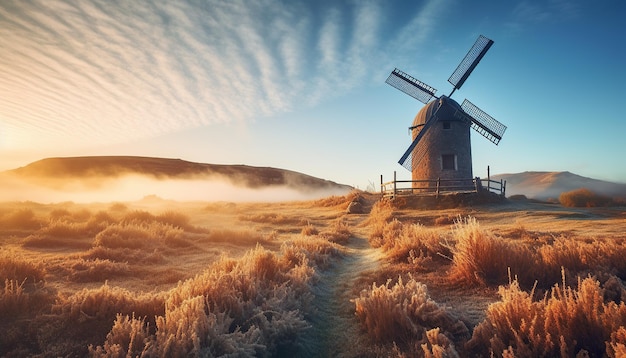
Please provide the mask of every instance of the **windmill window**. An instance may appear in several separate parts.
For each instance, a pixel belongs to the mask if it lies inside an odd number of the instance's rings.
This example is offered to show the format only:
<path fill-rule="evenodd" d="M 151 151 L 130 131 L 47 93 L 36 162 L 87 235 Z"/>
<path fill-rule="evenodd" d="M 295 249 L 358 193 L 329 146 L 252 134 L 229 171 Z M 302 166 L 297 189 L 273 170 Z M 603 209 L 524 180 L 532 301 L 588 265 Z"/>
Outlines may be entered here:
<path fill-rule="evenodd" d="M 457 170 L 457 156 L 453 154 L 443 154 L 441 158 L 442 159 L 441 164 L 442 162 L 442 170 Z"/>
<path fill-rule="evenodd" d="M 451 129 L 451 122 L 449 121 L 444 121 L 442 122 L 443 124 L 443 129 L 446 130 Z"/>

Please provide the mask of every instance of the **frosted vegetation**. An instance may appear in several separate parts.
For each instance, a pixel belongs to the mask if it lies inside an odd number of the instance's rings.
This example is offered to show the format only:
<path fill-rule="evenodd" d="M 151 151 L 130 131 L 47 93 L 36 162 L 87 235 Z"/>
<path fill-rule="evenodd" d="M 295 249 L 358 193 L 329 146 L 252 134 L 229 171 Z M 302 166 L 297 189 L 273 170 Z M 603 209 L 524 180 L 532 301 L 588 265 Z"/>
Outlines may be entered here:
<path fill-rule="evenodd" d="M 626 274 L 625 215 L 620 209 L 570 209 L 552 205 L 508 203 L 502 206 L 410 210 L 404 201 L 379 200 L 372 194 L 355 192 L 320 200 L 282 203 L 179 203 L 150 198 L 138 202 L 95 204 L 13 202 L 0 204 L 0 355 L 9 356 L 169 357 L 174 356 L 306 356 L 491 357 L 572 357 L 581 355 L 618 357 L 626 355 Z M 365 214 L 345 214 L 349 204 L 358 199 L 367 210 Z"/>

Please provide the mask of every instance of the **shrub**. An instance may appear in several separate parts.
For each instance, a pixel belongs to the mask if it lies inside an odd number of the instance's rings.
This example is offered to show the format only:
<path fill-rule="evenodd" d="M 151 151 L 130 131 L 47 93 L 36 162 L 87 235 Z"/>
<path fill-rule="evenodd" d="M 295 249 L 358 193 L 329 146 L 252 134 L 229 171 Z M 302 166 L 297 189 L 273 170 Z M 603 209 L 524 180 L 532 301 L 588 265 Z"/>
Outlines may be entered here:
<path fill-rule="evenodd" d="M 270 241 L 262 235 L 260 233 L 248 230 L 240 230 L 219 229 L 215 230 L 210 230 L 208 234 L 204 236 L 199 240 L 214 243 L 221 243 L 226 242 L 238 245 L 247 246 L 253 245 Z"/>
<path fill-rule="evenodd" d="M 33 210 L 26 208 L 15 210 L 6 214 L 0 218 L 0 224 L 3 229 L 20 230 L 26 230 L 39 228 L 40 224 L 39 220 L 37 219 Z"/>
<path fill-rule="evenodd" d="M 16 257 L 0 256 L 0 282 L 7 280 L 19 282 L 21 284 L 25 283 L 34 284 L 43 280 L 45 276 L 46 272 L 42 265 L 33 262 L 21 257 Z"/>
<path fill-rule="evenodd" d="M 323 232 L 319 234 L 319 235 L 328 240 L 335 243 L 344 244 L 352 237 L 352 233 L 348 224 L 343 220 L 337 220 L 339 221 L 334 221 L 329 230 Z"/>
<path fill-rule="evenodd" d="M 581 188 L 570 191 L 561 193 L 559 197 L 559 201 L 563 206 L 570 207 L 597 207 L 608 206 L 612 204 L 613 200 L 609 197 L 605 196 L 595 193 L 588 189 L 584 188 Z"/>
<path fill-rule="evenodd" d="M 101 287 L 94 289 L 84 289 L 75 293 L 68 297 L 60 299 L 53 307 L 53 313 L 60 315 L 73 322 L 79 322 L 86 319 L 94 319 L 106 322 L 113 322 L 118 313 L 129 315 L 133 313 L 139 316 L 153 317 L 164 313 L 164 299 L 163 295 L 155 294 L 138 294 L 119 287 L 112 287 L 105 283 Z"/>
<path fill-rule="evenodd" d="M 488 307 L 486 319 L 475 328 L 472 338 L 467 344 L 468 350 L 473 354 L 504 356 L 537 357 L 567 357 L 584 354 L 597 357 L 605 355 L 614 356 L 623 349 L 623 327 L 626 323 L 626 305 L 622 302 L 618 304 L 612 301 L 603 303 L 603 292 L 598 281 L 589 277 L 578 281 L 578 288 L 555 285 L 549 295 L 538 301 L 533 300 L 534 292 L 525 292 L 521 290 L 517 281 L 513 281 L 509 286 L 500 288 L 501 301 L 492 304 Z"/>
<path fill-rule="evenodd" d="M 479 284 L 484 285 L 507 283 L 510 273 L 518 277 L 525 284 L 531 285 L 534 281 L 534 274 L 533 267 L 536 261 L 531 252 L 524 246 L 506 241 L 483 229 L 475 218 L 470 217 L 456 222 L 453 231 L 453 239 L 457 242 L 452 249 L 453 258 L 449 276 L 452 281 L 467 284 Z"/>
<path fill-rule="evenodd" d="M 395 219 L 382 226 L 380 236 L 369 242 L 375 247 L 381 247 L 386 254 L 388 258 L 396 262 L 402 262 L 417 263 L 416 257 L 427 257 L 432 258 L 443 251 L 443 255 L 448 255 L 447 249 L 440 245 L 440 235 L 436 229 L 427 228 L 419 224 L 405 224 Z"/>
<path fill-rule="evenodd" d="M 150 351 L 145 348 L 152 346 L 148 344 L 152 338 L 149 330 L 149 326 L 144 319 L 137 319 L 133 313 L 132 318 L 128 315 L 117 314 L 115 321 L 111 330 L 107 335 L 105 344 L 96 348 L 92 345 L 89 346 L 89 352 L 91 356 L 98 357 L 132 357 L 149 356 Z"/>
<path fill-rule="evenodd" d="M 139 224 L 140 223 L 147 223 L 151 222 L 155 220 L 155 216 L 149 212 L 140 210 L 134 210 L 136 211 L 129 212 L 125 214 L 122 218 L 122 222 Z"/>
<path fill-rule="evenodd" d="M 149 324 L 142 319 L 131 318 L 129 313 L 117 315 L 115 323 L 102 346 L 89 348 L 93 356 L 131 356 L 142 354 L 149 356 L 211 356 L 234 355 L 254 356 L 289 355 L 302 332 L 309 327 L 303 316 L 308 311 L 312 299 L 309 282 L 313 275 L 307 253 L 293 245 L 284 244 L 279 255 L 258 246 L 237 260 L 224 258 L 213 264 L 202 274 L 181 283 L 170 292 L 165 303 L 165 314 L 156 317 L 155 334 L 150 334 Z M 144 344 L 137 344 L 140 339 Z"/>
<path fill-rule="evenodd" d="M 106 259 L 97 259 L 91 260 L 79 259 L 68 265 L 68 280 L 75 282 L 100 282 L 117 277 L 129 275 L 131 271 L 127 262 L 117 262 Z"/>
<path fill-rule="evenodd" d="M 313 225 L 309 223 L 302 228 L 301 233 L 302 236 L 312 236 L 317 235 L 319 234 L 319 230 Z"/>
<path fill-rule="evenodd" d="M 430 298 L 426 286 L 410 277 L 405 284 L 400 276 L 396 284 L 390 287 L 391 279 L 386 284 L 378 286 L 374 283 L 370 289 L 362 291 L 359 298 L 354 299 L 356 314 L 367 334 L 377 343 L 396 343 L 403 351 L 423 344 L 428 345 L 427 331 L 437 327 L 452 339 L 466 339 L 470 336 L 467 327 L 460 321 L 451 316 L 444 307 L 440 306 Z"/>
<path fill-rule="evenodd" d="M 180 241 L 184 233 L 183 229 L 158 222 L 144 223 L 134 221 L 130 223 L 114 224 L 107 227 L 96 235 L 93 245 L 96 247 L 100 246 L 110 248 L 120 248 L 137 249 L 164 244 L 169 244 L 175 246 L 180 246 Z"/>
<path fill-rule="evenodd" d="M 184 229 L 191 229 L 190 222 L 190 218 L 186 215 L 182 213 L 174 211 L 167 211 L 160 214 L 155 217 L 156 221 L 179 228 Z"/>

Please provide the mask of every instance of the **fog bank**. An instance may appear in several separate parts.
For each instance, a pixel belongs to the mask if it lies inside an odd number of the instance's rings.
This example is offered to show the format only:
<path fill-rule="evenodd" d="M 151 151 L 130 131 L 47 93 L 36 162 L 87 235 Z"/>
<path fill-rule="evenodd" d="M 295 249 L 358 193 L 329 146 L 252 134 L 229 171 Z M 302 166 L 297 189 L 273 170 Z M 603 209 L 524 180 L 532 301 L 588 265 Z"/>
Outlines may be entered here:
<path fill-rule="evenodd" d="M 166 199 L 180 201 L 219 201 L 242 202 L 272 202 L 306 200 L 345 194 L 347 190 L 327 189 L 320 189 L 316 190 L 304 187 L 300 190 L 287 186 L 271 186 L 255 189 L 236 186 L 227 180 L 215 179 L 157 179 L 135 175 L 130 175 L 116 178 L 74 180 L 60 181 L 55 179 L 37 182 L 24 181 L 10 176 L 3 176 L 0 180 L 2 184 L 0 191 L 0 201 L 31 201 L 43 203 L 50 203 L 70 201 L 80 203 L 123 201 L 134 201 L 153 195 Z"/>

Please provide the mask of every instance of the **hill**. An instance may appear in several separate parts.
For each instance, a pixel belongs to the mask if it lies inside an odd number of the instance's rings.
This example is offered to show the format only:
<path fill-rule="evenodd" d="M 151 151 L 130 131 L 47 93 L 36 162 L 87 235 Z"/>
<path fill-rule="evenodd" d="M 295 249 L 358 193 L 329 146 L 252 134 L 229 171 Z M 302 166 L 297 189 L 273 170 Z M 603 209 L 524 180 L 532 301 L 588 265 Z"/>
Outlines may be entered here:
<path fill-rule="evenodd" d="M 22 179 L 50 185 L 55 180 L 67 181 L 93 179 L 105 179 L 121 177 L 128 175 L 138 175 L 161 179 L 217 179 L 226 180 L 237 186 L 256 189 L 267 187 L 282 186 L 301 191 L 330 190 L 350 190 L 351 187 L 297 172 L 269 167 L 258 167 L 243 165 L 222 165 L 190 162 L 179 159 L 130 156 L 87 156 L 83 157 L 48 158 L 37 161 L 20 168 L 4 172 Z"/>
<path fill-rule="evenodd" d="M 497 180 L 502 179 L 506 181 L 506 190 L 507 196 L 522 194 L 530 198 L 542 200 L 552 199 L 558 198 L 561 193 L 581 188 L 586 188 L 596 193 L 616 198 L 626 198 L 626 184 L 614 183 L 585 177 L 568 172 L 538 172 L 529 171 L 521 173 L 496 175 L 491 178 Z"/>

